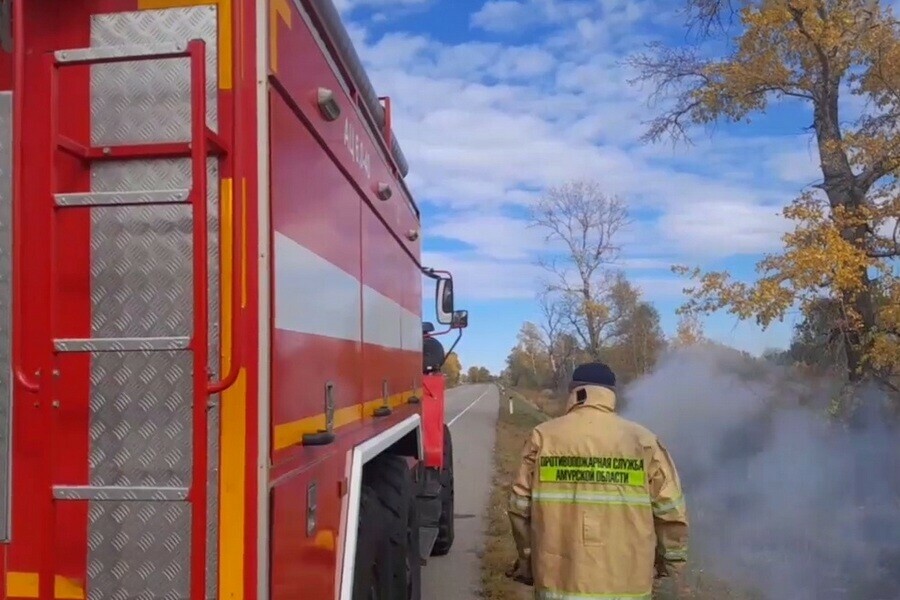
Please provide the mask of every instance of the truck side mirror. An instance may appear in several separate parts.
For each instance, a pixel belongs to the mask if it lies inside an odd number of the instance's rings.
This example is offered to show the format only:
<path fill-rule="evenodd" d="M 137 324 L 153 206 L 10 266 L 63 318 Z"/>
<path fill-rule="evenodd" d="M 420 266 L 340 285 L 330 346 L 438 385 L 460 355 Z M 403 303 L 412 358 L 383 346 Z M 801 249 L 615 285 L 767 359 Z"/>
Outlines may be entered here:
<path fill-rule="evenodd" d="M 442 278 L 438 280 L 436 291 L 436 312 L 438 324 L 448 325 L 453 322 L 454 311 L 453 280 L 449 278 Z"/>
<path fill-rule="evenodd" d="M 454 329 L 463 329 L 467 327 L 468 323 L 468 314 L 467 310 L 459 310 L 453 312 L 450 326 Z"/>

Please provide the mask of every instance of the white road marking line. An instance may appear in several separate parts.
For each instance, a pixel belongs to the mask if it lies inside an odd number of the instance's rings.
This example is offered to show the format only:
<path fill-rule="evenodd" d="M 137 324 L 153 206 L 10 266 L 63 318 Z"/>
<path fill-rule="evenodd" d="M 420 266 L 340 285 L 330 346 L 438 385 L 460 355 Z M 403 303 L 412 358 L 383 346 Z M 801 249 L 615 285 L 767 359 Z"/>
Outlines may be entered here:
<path fill-rule="evenodd" d="M 490 387 L 486 390 L 463 410 L 447 423 L 448 427 L 451 426 L 462 416 L 483 398 L 490 391 Z"/>

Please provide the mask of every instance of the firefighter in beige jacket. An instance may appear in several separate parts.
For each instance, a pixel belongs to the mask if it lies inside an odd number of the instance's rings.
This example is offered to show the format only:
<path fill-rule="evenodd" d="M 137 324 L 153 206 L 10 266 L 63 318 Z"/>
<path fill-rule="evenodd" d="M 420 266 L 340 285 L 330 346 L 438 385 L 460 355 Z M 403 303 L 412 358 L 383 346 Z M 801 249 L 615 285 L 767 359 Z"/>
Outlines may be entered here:
<path fill-rule="evenodd" d="M 534 586 L 535 598 L 542 600 L 651 600 L 654 578 L 680 574 L 686 561 L 688 526 L 685 504 L 677 471 L 667 451 L 651 431 L 616 415 L 615 374 L 602 362 L 578 366 L 573 374 L 567 414 L 535 427 L 523 450 L 522 463 L 510 494 L 508 510 L 519 558 L 507 575 Z"/>

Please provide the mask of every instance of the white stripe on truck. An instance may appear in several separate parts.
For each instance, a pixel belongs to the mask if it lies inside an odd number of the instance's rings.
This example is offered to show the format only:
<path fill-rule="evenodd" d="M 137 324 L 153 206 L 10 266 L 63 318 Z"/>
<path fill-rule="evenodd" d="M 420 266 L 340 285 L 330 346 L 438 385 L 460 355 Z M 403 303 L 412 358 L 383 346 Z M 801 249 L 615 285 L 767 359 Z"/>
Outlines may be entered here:
<path fill-rule="evenodd" d="M 275 282 L 274 321 L 276 329 L 373 344 L 393 349 L 420 350 L 422 343 L 421 317 L 370 287 L 361 284 L 358 279 L 285 235 L 275 232 L 273 241 Z"/>

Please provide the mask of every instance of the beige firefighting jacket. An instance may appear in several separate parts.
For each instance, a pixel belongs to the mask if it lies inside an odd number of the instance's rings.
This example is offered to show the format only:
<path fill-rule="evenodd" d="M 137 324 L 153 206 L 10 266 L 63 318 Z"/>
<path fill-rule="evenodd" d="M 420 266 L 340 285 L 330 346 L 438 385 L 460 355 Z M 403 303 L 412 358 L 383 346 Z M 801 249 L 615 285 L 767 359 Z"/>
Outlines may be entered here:
<path fill-rule="evenodd" d="M 510 494 L 508 511 L 521 562 L 533 576 L 535 598 L 542 600 L 650 600 L 655 570 L 662 576 L 679 574 L 687 558 L 688 521 L 679 476 L 666 449 L 652 432 L 615 414 L 615 393 L 606 387 L 586 386 L 572 391 L 567 414 L 535 427 L 523 450 L 523 460 Z"/>

